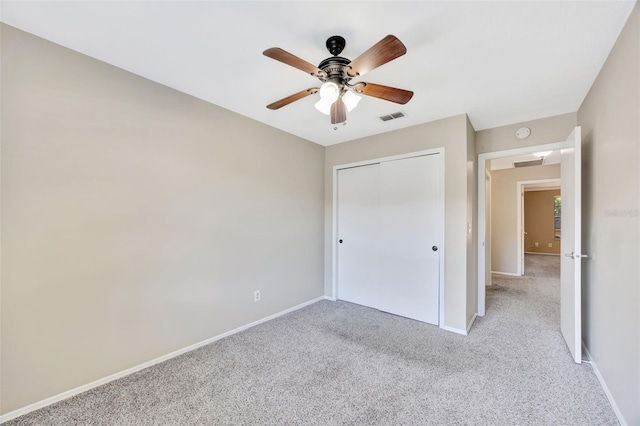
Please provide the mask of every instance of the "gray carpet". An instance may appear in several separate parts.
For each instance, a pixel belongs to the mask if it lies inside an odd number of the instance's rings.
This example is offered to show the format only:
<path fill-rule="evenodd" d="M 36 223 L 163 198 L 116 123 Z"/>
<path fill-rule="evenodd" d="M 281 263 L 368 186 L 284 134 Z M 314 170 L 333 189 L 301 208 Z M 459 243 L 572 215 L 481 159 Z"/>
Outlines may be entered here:
<path fill-rule="evenodd" d="M 440 330 L 436 327 L 343 302 L 323 301 L 67 400 L 6 423 L 10 425 L 147 425 L 151 424 L 286 425 L 616 425 L 617 420 L 590 366 L 574 364 L 559 333 L 559 258 L 551 256 L 532 255 L 527 258 L 526 277 L 495 277 L 494 284 L 487 292 L 487 316 L 479 319 L 468 337 Z"/>

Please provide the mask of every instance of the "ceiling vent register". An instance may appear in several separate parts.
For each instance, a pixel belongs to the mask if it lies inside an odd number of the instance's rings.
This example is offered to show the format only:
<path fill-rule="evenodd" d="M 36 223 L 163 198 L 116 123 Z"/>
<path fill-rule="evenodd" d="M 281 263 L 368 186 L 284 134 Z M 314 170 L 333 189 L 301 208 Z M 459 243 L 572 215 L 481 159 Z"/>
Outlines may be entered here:
<path fill-rule="evenodd" d="M 529 161 L 517 162 L 513 163 L 514 167 L 517 168 L 522 167 L 526 167 L 542 165 L 543 163 L 543 159 L 539 159 L 541 160 L 533 160 Z"/>
<path fill-rule="evenodd" d="M 384 115 L 379 117 L 381 121 L 390 121 L 392 120 L 401 118 L 406 116 L 403 112 L 399 111 L 388 115 Z"/>

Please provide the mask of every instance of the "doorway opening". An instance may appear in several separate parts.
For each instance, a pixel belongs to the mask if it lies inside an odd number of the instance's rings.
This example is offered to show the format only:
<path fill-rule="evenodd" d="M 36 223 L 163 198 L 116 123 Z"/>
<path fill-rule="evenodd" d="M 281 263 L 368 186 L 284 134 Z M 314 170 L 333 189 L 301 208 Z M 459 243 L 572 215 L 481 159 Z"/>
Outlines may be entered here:
<path fill-rule="evenodd" d="M 558 184 L 559 176 L 559 152 L 564 143 L 549 144 L 483 154 L 478 155 L 478 181 L 483 183 L 478 186 L 478 316 L 485 316 L 485 286 L 491 286 L 491 274 L 514 276 L 522 276 L 524 268 L 524 235 L 523 208 L 524 190 L 529 186 Z M 530 161 L 534 154 L 541 151 L 552 152 L 542 161 L 534 167 L 518 167 L 513 165 Z M 547 165 L 557 164 L 557 174 L 542 174 L 535 170 L 542 164 Z M 500 229 L 493 229 L 492 223 L 501 224 Z M 492 254 L 497 255 L 498 259 L 492 258 Z"/>
<path fill-rule="evenodd" d="M 581 128 L 576 126 L 565 142 L 561 142 L 482 154 L 478 156 L 478 262 L 477 276 L 478 288 L 478 316 L 485 316 L 486 286 L 491 284 L 492 269 L 503 269 L 492 272 L 503 272 L 504 275 L 521 276 L 526 268 L 524 223 L 521 212 L 509 211 L 522 203 L 519 198 L 524 197 L 525 181 L 540 179 L 535 176 L 521 177 L 518 182 L 502 191 L 497 190 L 497 173 L 492 173 L 492 163 L 498 163 L 508 157 L 527 156 L 536 153 L 540 156 L 548 156 L 552 152 L 560 152 L 561 186 L 562 195 L 559 199 L 562 227 L 560 243 L 561 256 L 556 257 L 561 274 L 560 285 L 560 329 L 575 362 L 581 363 L 581 286 L 580 261 L 582 257 L 580 236 L 581 232 L 580 208 Z M 495 216 L 503 213 L 514 222 L 520 221 L 520 227 L 515 222 L 509 230 L 514 238 L 494 238 L 497 231 L 491 224 L 502 223 L 501 219 Z M 513 203 L 495 208 L 497 197 L 508 192 L 515 198 Z M 509 241 L 506 246 L 496 247 L 498 241 Z M 492 254 L 500 254 L 500 259 L 492 259 Z M 499 263 L 504 259 L 511 259 L 506 263 Z M 555 239 L 547 244 L 556 245 Z M 550 220 L 555 228 L 555 219 Z"/>
<path fill-rule="evenodd" d="M 561 219 L 560 215 L 561 201 L 561 186 L 559 164 L 557 170 L 558 178 L 521 181 L 516 182 L 519 196 L 517 203 L 517 220 L 518 240 L 517 244 L 519 264 L 518 275 L 524 276 L 526 272 L 525 259 L 526 254 L 560 255 Z M 550 165 L 560 163 L 550 163 Z"/>

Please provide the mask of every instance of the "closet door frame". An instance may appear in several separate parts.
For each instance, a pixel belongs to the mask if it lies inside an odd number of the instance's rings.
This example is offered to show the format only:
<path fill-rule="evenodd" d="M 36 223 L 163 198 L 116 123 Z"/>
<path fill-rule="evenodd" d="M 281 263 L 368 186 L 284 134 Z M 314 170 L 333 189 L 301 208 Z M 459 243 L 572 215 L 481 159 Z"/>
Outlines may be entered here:
<path fill-rule="evenodd" d="M 442 210 L 440 227 L 441 231 L 439 249 L 441 253 L 439 261 L 439 326 L 441 329 L 444 325 L 444 301 L 445 265 L 446 250 L 445 235 L 445 190 L 446 186 L 445 175 L 445 147 L 439 147 L 432 149 L 413 152 L 397 155 L 371 159 L 350 163 L 337 165 L 333 167 L 332 174 L 333 183 L 332 196 L 332 240 L 331 248 L 332 264 L 332 291 L 331 300 L 337 300 L 338 296 L 338 207 L 338 171 L 341 169 L 363 166 L 390 161 L 435 154 L 439 154 L 441 163 L 441 180 L 442 184 L 441 193 L 441 202 Z"/>

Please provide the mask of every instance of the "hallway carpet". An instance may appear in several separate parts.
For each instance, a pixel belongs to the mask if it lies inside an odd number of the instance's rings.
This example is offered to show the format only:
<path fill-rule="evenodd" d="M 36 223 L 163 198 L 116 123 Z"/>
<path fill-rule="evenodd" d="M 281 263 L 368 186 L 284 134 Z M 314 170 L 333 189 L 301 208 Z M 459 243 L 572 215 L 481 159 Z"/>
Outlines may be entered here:
<path fill-rule="evenodd" d="M 376 310 L 344 302 L 323 301 L 69 399 L 11 421 L 6 425 L 183 425 L 187 424 L 244 425 L 614 425 L 618 422 L 590 366 L 574 364 L 559 331 L 559 260 L 556 256 L 527 256 L 526 277 L 495 277 L 493 286 L 487 292 L 487 315 L 477 320 L 469 336 L 458 335 L 430 325 L 383 313 Z"/>

